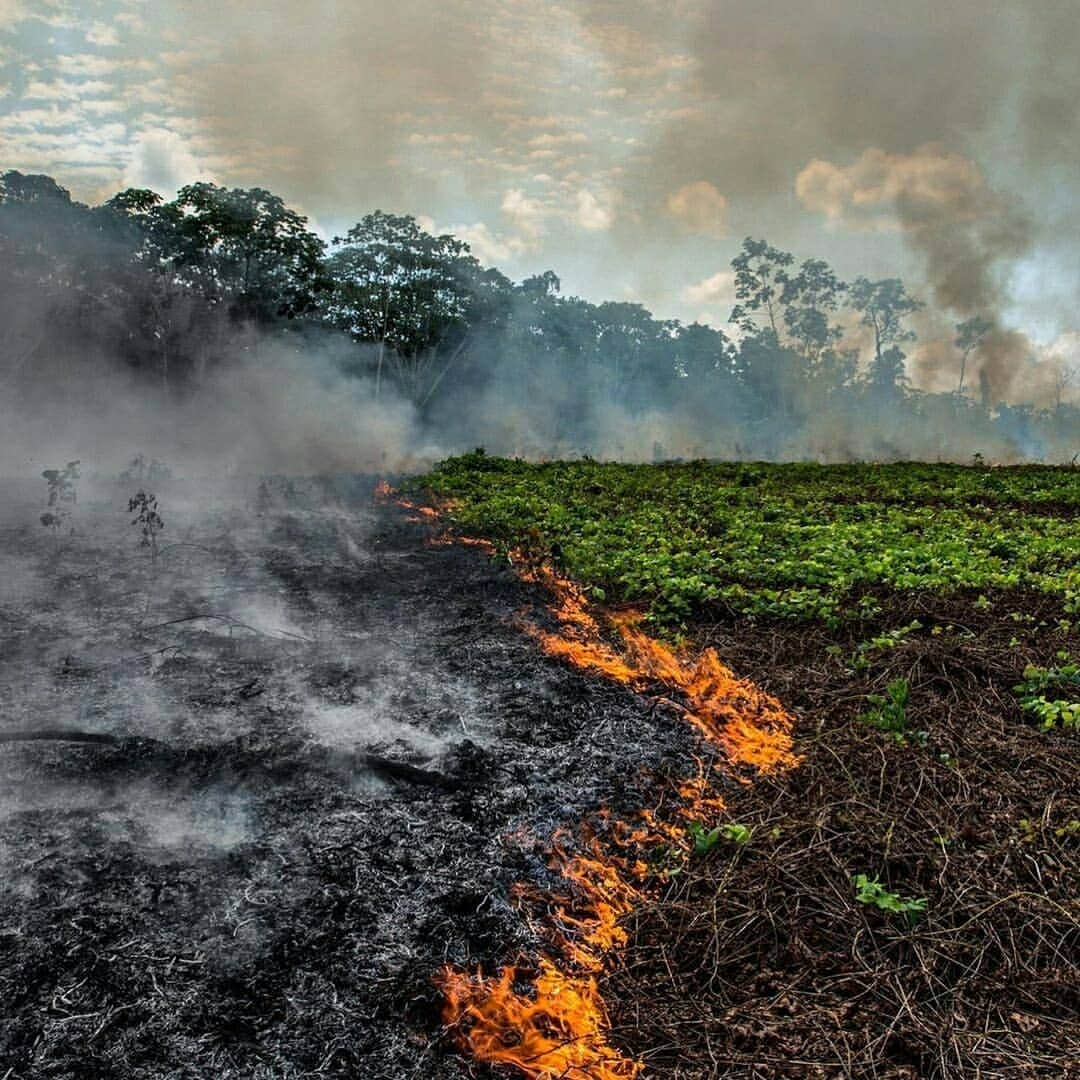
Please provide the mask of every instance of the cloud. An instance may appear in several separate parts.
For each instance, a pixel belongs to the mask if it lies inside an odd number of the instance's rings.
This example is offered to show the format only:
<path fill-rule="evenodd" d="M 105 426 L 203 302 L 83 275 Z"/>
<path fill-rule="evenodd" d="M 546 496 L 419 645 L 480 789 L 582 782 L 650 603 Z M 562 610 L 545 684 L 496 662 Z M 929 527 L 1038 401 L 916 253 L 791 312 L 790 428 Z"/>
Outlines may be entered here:
<path fill-rule="evenodd" d="M 468 244 L 473 254 L 483 263 L 488 265 L 505 263 L 521 251 L 521 244 L 514 239 L 497 236 L 483 221 L 470 225 L 459 225 L 451 227 L 450 232 Z"/>
<path fill-rule="evenodd" d="M 716 273 L 696 283 L 686 287 L 683 298 L 695 304 L 716 305 L 732 305 L 735 301 L 735 280 L 733 271 L 724 270 Z"/>
<path fill-rule="evenodd" d="M 609 202 L 603 202 L 591 191 L 584 189 L 577 193 L 576 202 L 575 222 L 582 228 L 588 231 L 605 231 L 611 228 L 615 219 L 614 212 Z"/>
<path fill-rule="evenodd" d="M 22 97 L 24 101 L 79 101 L 92 95 L 108 93 L 114 89 L 113 83 L 98 80 L 83 82 L 62 78 L 49 81 L 33 80 L 28 83 L 23 92 Z"/>
<path fill-rule="evenodd" d="M 410 145 L 419 146 L 435 146 L 454 145 L 459 146 L 468 144 L 474 141 L 474 135 L 459 132 L 433 133 L 414 133 L 409 134 L 407 141 Z"/>
<path fill-rule="evenodd" d="M 8 29 L 29 17 L 26 7 L 20 0 L 0 0 L 0 31 Z"/>
<path fill-rule="evenodd" d="M 939 210 L 952 216 L 969 220 L 986 212 L 988 201 L 992 201 L 982 172 L 972 160 L 935 145 L 927 145 L 910 154 L 890 154 L 878 148 L 869 148 L 849 166 L 839 166 L 828 160 L 815 159 L 799 172 L 795 184 L 796 195 L 807 209 L 824 215 L 831 223 L 866 228 L 902 228 L 903 205 Z"/>
<path fill-rule="evenodd" d="M 119 45 L 119 38 L 116 29 L 104 23 L 96 22 L 85 31 L 86 40 L 91 44 L 101 47 L 112 47 Z"/>
<path fill-rule="evenodd" d="M 537 135 L 528 140 L 528 145 L 532 147 L 547 147 L 571 144 L 580 144 L 588 142 L 588 137 L 582 132 L 552 133 L 546 132 Z"/>
<path fill-rule="evenodd" d="M 213 179 L 205 165 L 192 152 L 187 141 L 180 135 L 170 129 L 140 131 L 131 147 L 129 157 L 124 167 L 121 183 L 123 187 L 150 188 L 170 195 L 182 186 L 200 179 Z"/>
<path fill-rule="evenodd" d="M 96 78 L 106 75 L 114 75 L 121 71 L 138 67 L 145 69 L 151 67 L 148 63 L 102 56 L 91 53 L 57 55 L 54 62 L 61 74 L 75 78 Z"/>
<path fill-rule="evenodd" d="M 727 231 L 728 202 L 716 187 L 707 181 L 701 180 L 683 186 L 669 195 L 666 202 L 667 211 L 680 225 L 687 232 L 716 237 L 721 236 Z"/>
<path fill-rule="evenodd" d="M 519 233 L 528 240 L 534 241 L 544 234 L 545 227 L 544 223 L 548 213 L 546 207 L 538 200 L 527 196 L 521 189 L 510 189 L 504 195 L 501 205 L 501 211 Z"/>

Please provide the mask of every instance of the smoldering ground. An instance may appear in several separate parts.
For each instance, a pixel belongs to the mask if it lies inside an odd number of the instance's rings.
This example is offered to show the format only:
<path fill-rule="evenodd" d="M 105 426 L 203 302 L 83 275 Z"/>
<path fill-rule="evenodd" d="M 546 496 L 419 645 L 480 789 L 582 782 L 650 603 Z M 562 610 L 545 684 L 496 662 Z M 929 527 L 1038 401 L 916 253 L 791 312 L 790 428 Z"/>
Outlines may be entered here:
<path fill-rule="evenodd" d="M 507 899 L 514 880 L 550 881 L 542 849 L 555 827 L 574 824 L 603 803 L 637 805 L 649 769 L 691 772 L 696 743 L 676 717 L 650 717 L 646 701 L 552 664 L 515 624 L 524 604 L 544 602 L 479 551 L 425 544 L 427 529 L 373 503 L 374 479 L 277 479 L 241 498 L 238 487 L 196 494 L 182 477 L 161 484 L 159 500 L 166 526 L 156 563 L 140 545 L 125 508 L 129 485 L 103 479 L 73 507 L 70 531 L 54 542 L 38 523 L 33 493 L 6 490 L 0 548 L 11 574 L 0 592 L 0 680 L 7 704 L 0 731 L 0 896 L 0 989 L 8 1017 L 0 1038 L 0 1060 L 13 1076 L 60 1077 L 91 1068 L 117 1075 L 288 1075 L 315 1070 L 337 1075 L 462 1077 L 468 1066 L 440 1043 L 439 999 L 431 979 L 444 962 L 493 964 L 536 942 Z M 627 783 L 628 746 L 641 779 Z"/>

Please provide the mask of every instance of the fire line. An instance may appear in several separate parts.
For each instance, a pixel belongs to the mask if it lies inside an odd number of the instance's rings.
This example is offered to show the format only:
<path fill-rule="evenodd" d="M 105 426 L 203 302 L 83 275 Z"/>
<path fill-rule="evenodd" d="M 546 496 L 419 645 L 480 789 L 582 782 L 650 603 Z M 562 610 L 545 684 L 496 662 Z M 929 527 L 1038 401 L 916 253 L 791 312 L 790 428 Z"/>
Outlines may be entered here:
<path fill-rule="evenodd" d="M 608 1014 L 597 980 L 607 954 L 628 941 L 621 921 L 637 907 L 654 881 L 659 881 L 693 849 L 688 827 L 693 821 L 709 828 L 724 815 L 724 801 L 712 792 L 707 767 L 699 762 L 698 774 L 677 784 L 677 796 L 662 807 L 640 809 L 633 820 L 620 820 L 602 808 L 573 836 L 563 829 L 551 839 L 551 866 L 567 884 L 568 894 L 543 896 L 550 917 L 547 935 L 555 955 L 505 966 L 495 975 L 445 968 L 435 979 L 445 997 L 443 1017 L 464 1049 L 481 1062 L 510 1066 L 529 1080 L 632 1080 L 642 1074 L 643 1064 L 610 1046 Z M 641 612 L 593 613 L 582 589 L 543 561 L 510 555 L 521 579 L 543 586 L 552 598 L 548 608 L 559 628 L 549 632 L 526 620 L 521 624 L 548 655 L 654 697 L 657 686 L 679 696 L 674 705 L 707 743 L 720 750 L 726 762 L 762 773 L 798 765 L 792 744 L 793 720 L 776 699 L 731 672 L 711 648 L 690 661 L 641 630 Z M 439 511 L 403 500 L 382 483 L 376 497 L 395 500 L 417 521 L 438 522 Z M 466 541 L 493 554 L 491 543 L 444 533 L 438 543 Z M 537 899 L 535 890 L 520 886 L 515 893 L 521 903 Z"/>

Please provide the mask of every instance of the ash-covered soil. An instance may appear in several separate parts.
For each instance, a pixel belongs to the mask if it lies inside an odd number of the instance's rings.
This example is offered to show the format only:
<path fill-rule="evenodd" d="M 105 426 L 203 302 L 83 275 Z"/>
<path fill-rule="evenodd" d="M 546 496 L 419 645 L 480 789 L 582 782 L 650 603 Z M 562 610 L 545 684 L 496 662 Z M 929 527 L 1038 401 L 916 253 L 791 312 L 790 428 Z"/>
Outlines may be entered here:
<path fill-rule="evenodd" d="M 549 886 L 544 850 L 555 828 L 576 823 L 600 805 L 639 807 L 643 787 L 693 773 L 696 743 L 687 726 L 634 694 L 551 662 L 514 623 L 521 609 L 543 600 L 479 551 L 429 544 L 427 527 L 373 501 L 371 479 L 281 481 L 226 497 L 177 480 L 158 491 L 165 529 L 155 565 L 125 513 L 129 489 L 84 481 L 70 534 L 53 538 L 41 525 L 39 484 L 6 485 L 0 499 L 0 695 L 0 1078 L 42 1077 L 463 1077 L 480 1075 L 442 1033 L 432 976 L 445 963 L 493 966 L 538 943 L 508 900 L 514 881 Z"/>

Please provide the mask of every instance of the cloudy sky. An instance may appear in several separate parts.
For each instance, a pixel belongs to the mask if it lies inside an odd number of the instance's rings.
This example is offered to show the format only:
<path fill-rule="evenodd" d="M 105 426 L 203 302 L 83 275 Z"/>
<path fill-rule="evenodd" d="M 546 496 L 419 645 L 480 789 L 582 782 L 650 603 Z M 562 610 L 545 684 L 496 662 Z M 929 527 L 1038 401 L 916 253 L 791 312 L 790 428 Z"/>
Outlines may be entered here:
<path fill-rule="evenodd" d="M 1047 346 L 1079 329 L 1080 153 L 1080 0 L 905 0 L 438 0 L 214 0 L 0 0 L 0 166 L 50 173 L 88 202 L 127 185 L 149 186 L 166 193 L 196 178 L 275 190 L 332 236 L 375 207 L 414 214 L 468 239 L 477 254 L 517 278 L 550 267 L 561 275 L 566 290 L 590 297 L 640 300 L 662 315 L 724 323 L 731 304 L 728 263 L 746 234 L 834 263 L 842 275 L 900 275 L 951 319 L 986 310 Z"/>

